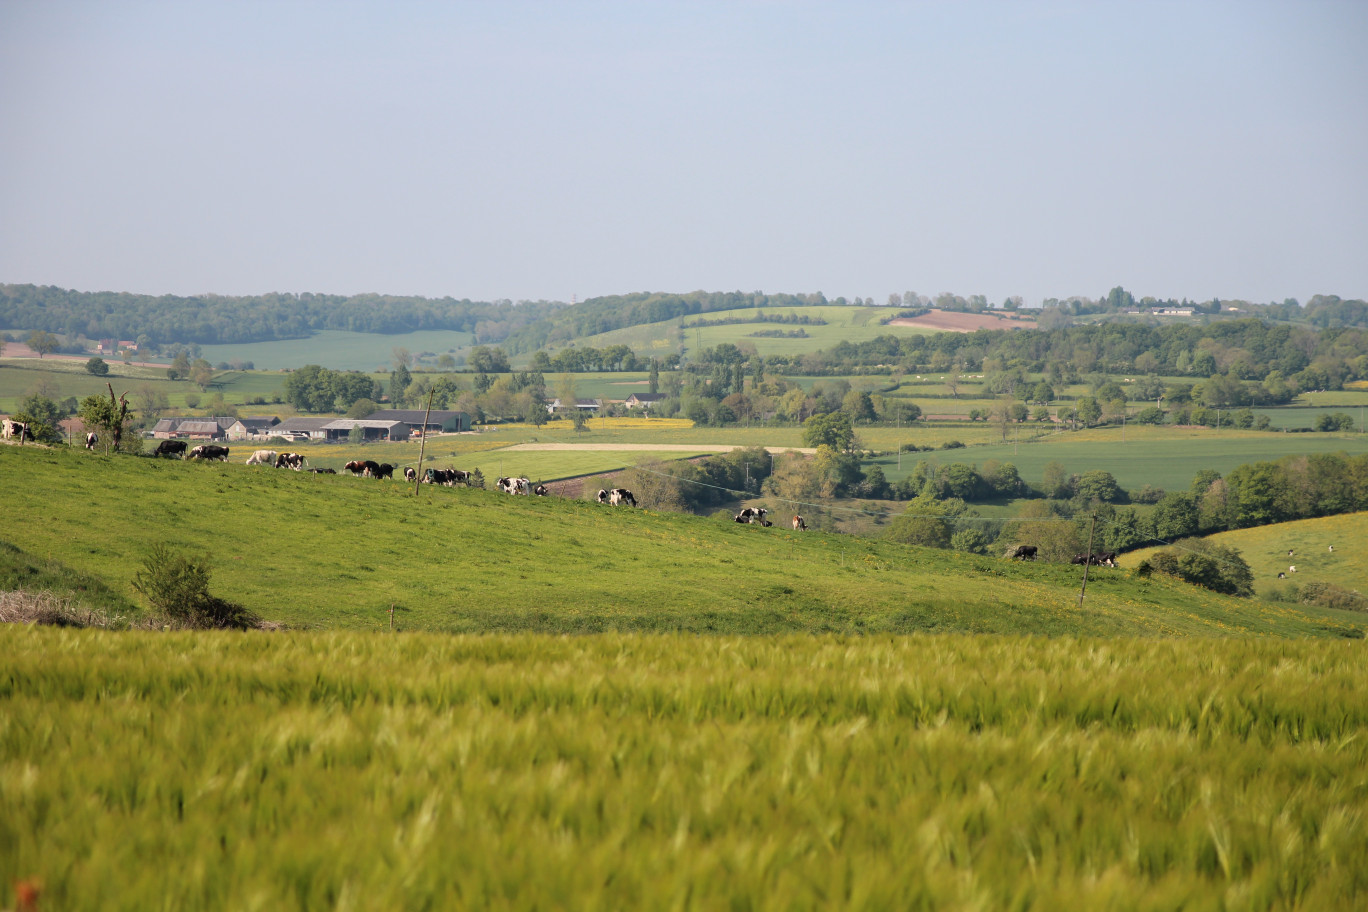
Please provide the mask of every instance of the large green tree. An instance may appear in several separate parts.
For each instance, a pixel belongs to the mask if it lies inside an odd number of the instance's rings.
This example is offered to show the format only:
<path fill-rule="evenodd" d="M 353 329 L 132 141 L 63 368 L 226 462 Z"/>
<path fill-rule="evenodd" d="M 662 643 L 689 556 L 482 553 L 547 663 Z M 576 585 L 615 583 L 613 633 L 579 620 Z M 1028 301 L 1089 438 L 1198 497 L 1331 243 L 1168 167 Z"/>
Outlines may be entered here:
<path fill-rule="evenodd" d="M 839 452 L 849 452 L 856 447 L 857 439 L 853 429 L 851 415 L 843 411 L 834 411 L 809 417 L 804 424 L 803 439 L 806 446 L 813 447 L 827 446 Z"/>

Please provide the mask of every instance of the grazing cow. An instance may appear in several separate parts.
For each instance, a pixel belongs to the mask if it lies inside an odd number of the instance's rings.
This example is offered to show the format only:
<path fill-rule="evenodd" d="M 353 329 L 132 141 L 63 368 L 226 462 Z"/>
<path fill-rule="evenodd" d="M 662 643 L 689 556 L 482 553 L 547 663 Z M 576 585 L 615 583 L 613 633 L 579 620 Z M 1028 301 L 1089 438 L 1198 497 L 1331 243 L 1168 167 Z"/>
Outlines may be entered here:
<path fill-rule="evenodd" d="M 1332 553 L 1334 552 L 1334 548 L 1333 544 L 1328 546 L 1328 551 Z"/>
<path fill-rule="evenodd" d="M 597 492 L 596 499 L 599 504 L 607 504 L 609 499 L 608 491 L 604 489 L 601 489 Z"/>
<path fill-rule="evenodd" d="M 1287 555 L 1290 558 L 1294 556 L 1294 549 L 1288 549 Z"/>
<path fill-rule="evenodd" d="M 246 462 L 247 465 L 279 465 L 276 461 L 277 457 L 276 451 L 268 450 L 257 450 L 250 455 Z"/>
<path fill-rule="evenodd" d="M 1278 575 L 1277 579 L 1286 579 L 1288 575 L 1284 572 L 1279 572 Z"/>
<path fill-rule="evenodd" d="M 792 527 L 794 531 L 807 531 L 807 526 L 804 518 L 800 515 L 796 515 L 792 517 Z"/>
<path fill-rule="evenodd" d="M 533 490 L 534 495 L 543 497 L 548 496 L 550 492 L 546 485 L 542 484 L 537 484 Z"/>
<path fill-rule="evenodd" d="M 734 521 L 738 523 L 749 524 L 759 524 L 765 527 L 769 527 L 773 524 L 763 518 L 768 511 L 766 508 L 754 508 L 746 507 L 734 516 Z"/>
<path fill-rule="evenodd" d="M 316 474 L 336 474 L 336 470 L 331 468 L 310 468 L 306 471 Z"/>
<path fill-rule="evenodd" d="M 1291 565 L 1293 566 L 1289 566 L 1287 573 L 1292 574 L 1297 573 L 1295 565 Z"/>
<path fill-rule="evenodd" d="M 625 503 L 633 507 L 637 506 L 636 499 L 631 491 L 623 488 L 614 488 L 609 493 L 609 501 L 612 506 L 617 506 Z"/>
<path fill-rule="evenodd" d="M 229 448 L 213 444 L 203 444 L 193 448 L 182 458 L 199 460 L 204 459 L 211 460 L 228 461 Z"/>
<path fill-rule="evenodd" d="M 379 479 L 388 478 L 392 479 L 395 466 L 387 463 L 382 463 L 377 465 L 371 473 L 373 477 Z"/>
<path fill-rule="evenodd" d="M 292 469 L 298 471 L 304 468 L 306 460 L 302 454 L 285 452 L 278 455 L 275 461 L 275 467 L 280 468 L 287 467 Z"/>
<path fill-rule="evenodd" d="M 1018 545 L 1009 552 L 1008 556 L 1012 559 L 1035 560 L 1038 552 L 1038 546 L 1028 545 Z"/>
<path fill-rule="evenodd" d="M 361 475 L 365 473 L 368 465 L 367 461 L 357 460 L 347 462 L 344 466 L 344 470 L 355 476 Z"/>
<path fill-rule="evenodd" d="M 85 446 L 87 450 L 94 450 L 96 445 L 98 442 L 98 435 L 94 432 L 88 432 L 86 436 L 86 442 Z"/>
<path fill-rule="evenodd" d="M 417 473 L 414 468 L 406 466 L 403 471 L 405 480 L 410 482 L 415 481 L 417 477 Z"/>
<path fill-rule="evenodd" d="M 1115 567 L 1115 552 L 1102 552 L 1089 555 L 1077 554 L 1071 561 L 1072 564 L 1080 565 L 1089 564 L 1097 566 L 1102 566 Z"/>
<path fill-rule="evenodd" d="M 171 456 L 183 457 L 185 453 L 187 446 L 186 442 L 177 440 L 162 440 L 154 450 L 152 455 L 156 457 Z"/>
<path fill-rule="evenodd" d="M 499 489 L 505 493 L 527 495 L 531 494 L 531 484 L 530 479 L 523 477 L 504 477 L 498 479 L 496 483 Z"/>

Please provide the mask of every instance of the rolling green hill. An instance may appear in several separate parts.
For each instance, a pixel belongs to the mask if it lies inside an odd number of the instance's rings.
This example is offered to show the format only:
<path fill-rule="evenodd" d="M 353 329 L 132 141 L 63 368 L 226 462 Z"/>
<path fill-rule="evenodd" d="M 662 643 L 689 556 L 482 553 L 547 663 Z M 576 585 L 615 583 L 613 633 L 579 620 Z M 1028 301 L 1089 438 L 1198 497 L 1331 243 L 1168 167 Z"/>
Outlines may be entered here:
<path fill-rule="evenodd" d="M 572 340 L 575 346 L 601 348 L 619 344 L 625 344 L 642 356 L 660 355 L 676 351 L 681 344 L 693 352 L 722 343 L 751 342 L 762 356 L 798 354 L 832 347 L 842 341 L 862 342 L 884 335 L 924 335 L 934 330 L 913 326 L 894 326 L 881 324 L 879 319 L 890 316 L 890 308 L 820 305 L 786 308 L 764 307 L 757 310 L 766 314 L 795 314 L 826 320 L 826 325 L 792 325 L 780 323 L 740 323 L 692 328 L 681 326 L 700 320 L 739 319 L 756 312 L 755 308 L 721 314 L 693 315 L 627 327 Z M 804 338 L 752 337 L 751 332 L 785 331 L 801 329 L 807 334 Z M 553 344 L 546 348 L 553 353 L 563 345 Z"/>
<path fill-rule="evenodd" d="M 6 540 L 37 558 L 57 560 L 124 593 L 147 552 L 158 542 L 211 556 L 214 592 L 274 620 L 314 627 L 373 629 L 383 624 L 392 605 L 403 628 L 456 631 L 675 631 L 740 633 L 961 631 L 1058 635 L 1321 634 L 1357 631 L 1366 619 L 1328 611 L 1296 610 L 1223 597 L 1163 579 L 1141 580 L 1121 571 L 1095 571 L 1083 609 L 1078 608 L 1076 568 L 1006 561 L 833 535 L 792 531 L 552 498 L 517 498 L 486 491 L 424 487 L 417 496 L 403 483 L 252 468 L 0 446 L 0 474 L 8 483 Z"/>

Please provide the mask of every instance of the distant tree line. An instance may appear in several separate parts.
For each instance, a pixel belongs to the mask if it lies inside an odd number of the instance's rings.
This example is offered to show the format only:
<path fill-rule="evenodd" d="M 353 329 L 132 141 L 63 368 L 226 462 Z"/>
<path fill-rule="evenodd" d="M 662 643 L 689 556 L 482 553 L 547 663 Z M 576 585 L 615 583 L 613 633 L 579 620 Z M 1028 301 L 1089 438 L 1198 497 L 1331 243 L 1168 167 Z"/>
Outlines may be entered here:
<path fill-rule="evenodd" d="M 757 311 L 752 314 L 742 314 L 714 319 L 700 319 L 680 324 L 684 329 L 731 325 L 739 325 L 753 323 L 772 323 L 806 325 L 827 325 L 828 321 L 820 317 L 792 312 L 782 313 L 768 313 Z"/>
<path fill-rule="evenodd" d="M 452 330 L 474 333 L 478 341 L 498 341 L 565 308 L 560 302 L 477 302 L 463 299 L 367 294 L 351 296 L 279 293 L 251 296 L 157 296 L 110 292 L 80 292 L 49 286 L 0 284 L 0 325 L 64 334 L 68 337 L 137 339 L 141 345 L 242 343 L 306 337 L 319 329 L 392 334 L 429 330 Z"/>

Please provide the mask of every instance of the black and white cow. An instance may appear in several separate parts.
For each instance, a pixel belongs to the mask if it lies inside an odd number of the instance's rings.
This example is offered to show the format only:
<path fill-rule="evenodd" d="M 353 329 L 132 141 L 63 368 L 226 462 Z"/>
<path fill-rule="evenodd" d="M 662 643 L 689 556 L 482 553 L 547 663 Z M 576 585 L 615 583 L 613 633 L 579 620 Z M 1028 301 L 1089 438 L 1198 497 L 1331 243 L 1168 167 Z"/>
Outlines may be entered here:
<path fill-rule="evenodd" d="M 274 464 L 276 468 L 288 468 L 298 471 L 302 470 L 305 466 L 306 460 L 303 455 L 298 453 L 282 452 L 276 458 Z"/>
<path fill-rule="evenodd" d="M 599 504 L 607 504 L 609 501 L 609 492 L 605 489 L 600 489 L 596 495 L 596 499 Z"/>
<path fill-rule="evenodd" d="M 773 524 L 764 518 L 768 511 L 766 508 L 754 508 L 748 507 L 742 509 L 734 518 L 734 522 L 746 524 L 759 524 L 765 527 L 769 527 Z"/>
<path fill-rule="evenodd" d="M 86 435 L 85 449 L 93 451 L 98 443 L 98 435 L 94 432 L 88 432 Z"/>
<path fill-rule="evenodd" d="M 12 439 L 17 438 L 21 444 L 26 440 L 33 441 L 34 437 L 27 423 L 7 419 L 3 419 L 3 423 L 0 427 L 0 435 L 5 439 Z"/>
<path fill-rule="evenodd" d="M 214 444 L 203 444 L 195 447 L 187 453 L 184 459 L 228 461 L 229 448 Z"/>
<path fill-rule="evenodd" d="M 531 491 L 531 484 L 530 479 L 523 477 L 503 477 L 498 479 L 496 483 L 498 488 L 505 493 L 512 494 L 530 495 Z"/>
<path fill-rule="evenodd" d="M 277 452 L 272 450 L 257 450 L 252 453 L 246 461 L 245 465 L 272 465 L 276 464 Z"/>
<path fill-rule="evenodd" d="M 621 505 L 625 503 L 633 507 L 637 506 L 636 500 L 633 494 L 630 490 L 621 488 L 616 488 L 609 491 L 609 501 L 610 505 L 615 506 Z"/>
<path fill-rule="evenodd" d="M 548 496 L 550 492 L 546 485 L 542 484 L 539 484 L 534 487 L 533 492 L 534 495 L 543 497 Z"/>
<path fill-rule="evenodd" d="M 163 440 L 158 445 L 153 452 L 154 457 L 174 456 L 179 457 L 183 457 L 186 451 L 187 446 L 186 442 L 177 440 Z"/>
<path fill-rule="evenodd" d="M 406 466 L 403 470 L 405 480 L 411 482 L 417 480 L 417 471 L 412 467 Z"/>

